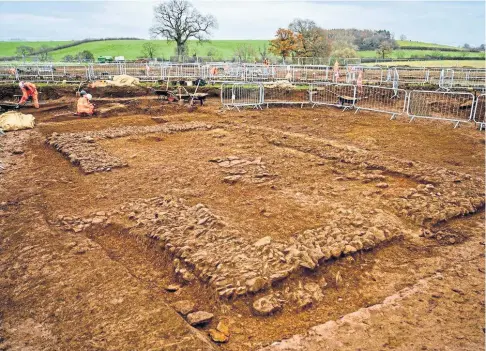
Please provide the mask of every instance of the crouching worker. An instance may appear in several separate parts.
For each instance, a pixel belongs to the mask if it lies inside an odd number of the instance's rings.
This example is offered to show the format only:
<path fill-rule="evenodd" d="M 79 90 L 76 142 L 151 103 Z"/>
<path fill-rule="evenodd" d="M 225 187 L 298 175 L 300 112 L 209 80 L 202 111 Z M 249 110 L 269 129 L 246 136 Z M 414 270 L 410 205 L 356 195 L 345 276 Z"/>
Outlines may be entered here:
<path fill-rule="evenodd" d="M 19 109 L 20 105 L 24 105 L 26 101 L 31 97 L 35 108 L 39 108 L 38 97 L 38 93 L 36 87 L 33 83 L 20 81 L 19 86 L 22 91 L 22 96 L 17 106 L 15 106 Z"/>
<path fill-rule="evenodd" d="M 77 106 L 77 115 L 81 116 L 86 115 L 91 116 L 95 114 L 95 108 L 94 106 L 90 101 L 92 97 L 91 94 L 87 94 L 84 90 L 80 92 L 80 98 L 78 99 Z"/>

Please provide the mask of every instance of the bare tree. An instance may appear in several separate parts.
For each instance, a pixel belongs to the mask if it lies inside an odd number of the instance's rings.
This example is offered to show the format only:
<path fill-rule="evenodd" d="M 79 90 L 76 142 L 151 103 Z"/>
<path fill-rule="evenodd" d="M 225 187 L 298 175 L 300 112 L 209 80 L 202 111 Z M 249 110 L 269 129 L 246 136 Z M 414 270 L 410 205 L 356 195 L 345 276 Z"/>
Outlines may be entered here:
<path fill-rule="evenodd" d="M 166 38 L 168 42 L 172 40 L 176 42 L 178 55 L 183 55 L 186 41 L 190 38 L 194 38 L 200 41 L 206 40 L 211 33 L 211 29 L 217 28 L 217 22 L 213 15 L 202 15 L 192 4 L 185 0 L 170 0 L 154 6 L 154 24 L 149 31 L 153 37 L 159 37 Z"/>
<path fill-rule="evenodd" d="M 401 42 L 402 41 L 406 41 L 407 39 L 406 35 L 402 34 L 400 37 Z"/>
<path fill-rule="evenodd" d="M 144 58 L 148 58 L 153 59 L 156 55 L 157 50 L 155 44 L 149 41 L 142 45 L 142 56 L 143 54 Z"/>

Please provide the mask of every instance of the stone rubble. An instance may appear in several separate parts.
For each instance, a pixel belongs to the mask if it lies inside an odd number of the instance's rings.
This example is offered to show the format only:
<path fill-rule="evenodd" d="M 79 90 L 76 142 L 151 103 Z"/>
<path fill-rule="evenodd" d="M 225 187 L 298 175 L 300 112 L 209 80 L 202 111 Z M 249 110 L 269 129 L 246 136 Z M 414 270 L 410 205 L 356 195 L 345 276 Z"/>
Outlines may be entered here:
<path fill-rule="evenodd" d="M 370 249 L 382 243 L 402 235 L 401 223 L 396 217 L 378 209 L 365 209 L 336 207 L 334 215 L 325 226 L 306 230 L 291 237 L 289 242 L 274 241 L 269 236 L 253 242 L 246 236 L 234 229 L 229 229 L 225 222 L 210 212 L 208 208 L 201 204 L 190 207 L 184 205 L 181 200 L 170 197 L 157 197 L 123 205 L 120 210 L 106 213 L 112 215 L 118 214 L 133 222 L 130 232 L 135 235 L 145 236 L 162 242 L 162 246 L 175 256 L 173 264 L 175 272 L 184 283 L 191 282 L 196 277 L 212 286 L 219 297 L 232 298 L 250 293 L 257 293 L 286 278 L 293 272 L 303 269 L 315 270 L 324 261 L 361 250 Z M 108 223 L 108 218 L 94 215 L 85 219 L 74 217 L 58 217 L 59 224 L 68 230 L 82 230 L 92 225 L 94 219 L 100 218 L 102 226 Z M 222 257 L 219 252 L 226 252 Z"/>
<path fill-rule="evenodd" d="M 165 287 L 166 292 L 167 291 L 170 292 L 175 292 L 179 290 L 181 288 L 180 285 L 176 284 L 171 284 Z"/>
<path fill-rule="evenodd" d="M 195 326 L 206 324 L 212 320 L 214 316 L 213 314 L 208 312 L 202 311 L 196 311 L 198 312 L 189 313 L 187 316 L 187 320 L 190 325 Z"/>
<path fill-rule="evenodd" d="M 260 298 L 254 301 L 252 305 L 252 311 L 255 315 L 260 316 L 268 316 L 274 314 L 282 309 L 282 305 L 278 298 L 274 295 L 271 294 Z"/>
<path fill-rule="evenodd" d="M 217 326 L 216 329 L 209 329 L 208 333 L 211 339 L 215 342 L 221 343 L 225 343 L 229 341 L 230 332 L 229 331 L 229 327 L 222 321 L 220 321 Z"/>
<path fill-rule="evenodd" d="M 180 314 L 184 316 L 185 316 L 194 311 L 195 309 L 195 303 L 191 301 L 187 300 L 181 300 L 172 304 L 172 307 Z"/>
<path fill-rule="evenodd" d="M 80 167 L 83 172 L 87 174 L 98 172 L 109 171 L 114 168 L 124 167 L 128 165 L 125 161 L 121 160 L 105 151 L 97 142 L 98 140 L 119 138 L 136 135 L 142 135 L 152 133 L 163 133 L 170 134 L 178 132 L 201 130 L 208 130 L 213 127 L 209 124 L 198 122 L 189 122 L 185 123 L 180 123 L 144 126 L 128 126 L 104 129 L 97 131 L 89 131 L 74 133 L 53 133 L 47 138 L 46 142 L 67 157 L 72 164 Z"/>
<path fill-rule="evenodd" d="M 242 159 L 236 156 L 230 156 L 223 158 L 214 158 L 208 161 L 214 163 L 215 163 L 219 166 L 221 171 L 224 175 L 223 182 L 230 184 L 234 184 L 240 181 L 251 183 L 262 183 L 267 182 L 275 178 L 278 175 L 268 172 L 266 164 L 262 162 L 262 158 L 258 157 L 253 160 Z"/>

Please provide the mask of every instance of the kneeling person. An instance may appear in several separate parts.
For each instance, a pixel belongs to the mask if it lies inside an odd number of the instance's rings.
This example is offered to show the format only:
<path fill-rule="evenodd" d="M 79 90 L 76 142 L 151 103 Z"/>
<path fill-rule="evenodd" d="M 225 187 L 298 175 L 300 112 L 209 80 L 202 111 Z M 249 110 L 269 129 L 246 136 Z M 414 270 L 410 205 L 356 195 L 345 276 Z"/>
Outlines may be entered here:
<path fill-rule="evenodd" d="M 90 101 L 92 97 L 91 94 L 87 94 L 84 90 L 80 92 L 81 97 L 78 99 L 77 106 L 77 115 L 87 115 L 91 116 L 95 113 L 95 109 L 93 104 Z"/>

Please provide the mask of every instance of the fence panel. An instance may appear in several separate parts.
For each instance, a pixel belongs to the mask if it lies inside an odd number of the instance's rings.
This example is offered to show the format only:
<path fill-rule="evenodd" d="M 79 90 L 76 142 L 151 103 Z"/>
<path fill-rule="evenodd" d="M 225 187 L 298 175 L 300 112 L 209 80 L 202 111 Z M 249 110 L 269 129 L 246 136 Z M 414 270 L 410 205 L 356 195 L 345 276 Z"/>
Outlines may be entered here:
<path fill-rule="evenodd" d="M 206 73 L 207 71 L 206 77 L 209 81 L 214 82 L 235 81 L 240 80 L 244 80 L 244 73 L 242 68 L 240 64 L 224 63 L 211 63 L 205 66 Z M 266 71 L 268 73 L 268 67 Z"/>
<path fill-rule="evenodd" d="M 317 84 L 312 84 L 309 90 L 310 100 L 313 108 L 317 105 L 324 105 L 340 107 L 344 108 L 344 110 L 355 107 L 354 106 L 356 98 L 356 86 L 349 84 L 323 83 Z"/>
<path fill-rule="evenodd" d="M 454 74 L 455 73 L 453 69 L 443 69 L 440 74 L 439 83 L 439 88 L 446 91 L 450 90 L 453 86 Z"/>
<path fill-rule="evenodd" d="M 479 88 L 485 88 L 486 84 L 486 71 L 483 69 L 454 69 L 454 73 L 452 85 L 452 88 L 456 89 Z"/>
<path fill-rule="evenodd" d="M 410 122 L 412 122 L 414 118 L 424 118 L 451 121 L 455 123 L 456 128 L 460 122 L 467 122 L 471 120 L 473 111 L 474 94 L 464 93 L 429 91 L 417 91 L 415 90 L 410 92 L 407 108 L 407 113 L 410 118 Z"/>
<path fill-rule="evenodd" d="M 434 67 L 436 68 L 427 68 L 426 75 L 426 82 L 430 84 L 439 85 L 442 69 L 443 68 Z"/>
<path fill-rule="evenodd" d="M 485 126 L 486 122 L 485 110 L 486 104 L 486 94 L 482 94 L 478 96 L 477 96 L 474 109 L 474 118 L 473 116 L 474 121 L 478 126 L 481 131 Z"/>
<path fill-rule="evenodd" d="M 0 65 L 0 80 L 4 81 L 6 80 L 13 81 L 18 80 L 17 71 L 16 67 L 12 65 Z"/>
<path fill-rule="evenodd" d="M 229 109 L 235 109 L 240 110 L 240 108 L 249 107 L 262 109 L 262 107 L 264 96 L 263 85 L 258 83 L 248 83 L 223 83 L 221 87 L 221 102 L 223 106 Z"/>
<path fill-rule="evenodd" d="M 399 75 L 401 84 L 423 84 L 427 82 L 427 74 L 428 70 L 423 67 L 396 67 L 395 70 Z"/>
<path fill-rule="evenodd" d="M 63 76 L 63 80 L 65 80 L 68 82 L 78 82 L 82 81 L 89 80 L 88 71 L 88 66 L 87 66 L 83 64 L 82 65 L 76 64 L 66 64 L 62 66 Z"/>
<path fill-rule="evenodd" d="M 332 69 L 328 66 L 307 65 L 307 66 L 302 65 L 300 66 L 293 66 L 293 82 L 297 83 L 301 83 L 326 82 L 332 80 Z"/>
<path fill-rule="evenodd" d="M 372 67 L 362 66 L 361 68 L 363 72 L 363 81 L 370 85 L 380 84 L 383 82 L 385 75 L 382 67 Z"/>
<path fill-rule="evenodd" d="M 89 65 L 89 70 L 88 68 L 89 76 L 90 80 L 110 80 L 116 75 L 120 75 L 125 73 L 125 67 L 123 63 L 101 63 Z"/>
<path fill-rule="evenodd" d="M 357 87 L 357 92 L 355 106 L 357 109 L 355 113 L 359 112 L 359 110 L 366 110 L 387 113 L 392 114 L 391 119 L 394 119 L 398 115 L 404 113 L 406 109 L 407 93 L 405 90 L 376 86 L 365 86 Z"/>
<path fill-rule="evenodd" d="M 291 84 L 281 84 L 278 82 L 273 83 L 268 83 L 264 85 L 264 94 L 263 103 L 267 105 L 267 108 L 271 104 L 284 104 L 288 105 L 295 104 L 299 104 L 302 108 L 304 104 L 310 103 L 309 96 L 309 92 L 308 88 L 299 88 Z"/>
<path fill-rule="evenodd" d="M 38 69 L 36 65 L 30 64 L 25 64 L 17 66 L 17 76 L 19 80 L 38 81 L 42 81 L 38 74 Z"/>
<path fill-rule="evenodd" d="M 124 64 L 124 70 L 125 74 L 138 78 L 142 81 L 155 81 L 161 79 L 161 75 L 160 64 L 156 63 L 139 63 L 131 62 Z"/>
<path fill-rule="evenodd" d="M 203 78 L 202 72 L 205 72 L 201 68 L 202 66 L 198 64 L 170 64 L 168 65 L 164 65 L 162 69 L 162 79 L 190 80 L 194 80 L 199 78 Z"/>

